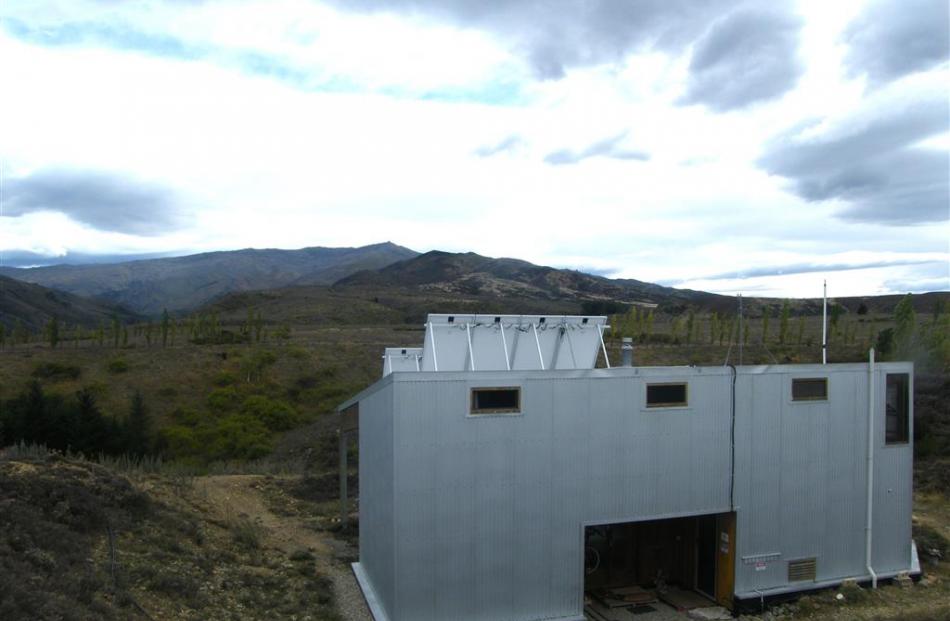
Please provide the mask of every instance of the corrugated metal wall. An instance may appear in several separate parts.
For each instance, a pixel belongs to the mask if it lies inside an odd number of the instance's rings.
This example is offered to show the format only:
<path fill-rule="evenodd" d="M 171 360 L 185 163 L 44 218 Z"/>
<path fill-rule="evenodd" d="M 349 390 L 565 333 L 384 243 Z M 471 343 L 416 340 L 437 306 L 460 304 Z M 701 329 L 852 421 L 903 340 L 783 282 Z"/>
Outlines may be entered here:
<path fill-rule="evenodd" d="M 583 612 L 583 525 L 730 511 L 731 369 L 679 367 L 572 371 L 393 374 L 394 381 L 361 401 L 361 561 L 392 620 L 458 620 L 577 619 Z M 737 381 L 735 502 L 737 509 L 736 592 L 786 586 L 786 561 L 815 555 L 819 579 L 863 575 L 867 396 L 866 365 L 798 366 L 740 368 Z M 880 449 L 877 453 L 875 567 L 908 569 L 910 561 L 910 446 L 883 447 L 883 387 L 878 398 Z M 469 390 L 481 386 L 521 386 L 522 415 L 469 416 Z M 689 406 L 682 408 L 646 409 L 646 382 L 689 381 Z M 791 378 L 830 376 L 828 402 L 791 401 Z M 741 558 L 773 553 L 781 555 L 759 567 Z M 910 366 L 879 366 L 878 385 L 883 386 L 885 372 Z"/>
<path fill-rule="evenodd" d="M 375 595 L 386 610 L 392 610 L 395 603 L 395 537 L 393 521 L 394 509 L 394 489 L 393 466 L 394 459 L 393 428 L 394 417 L 392 384 L 388 384 L 382 389 L 369 394 L 360 401 L 359 462 L 359 482 L 360 512 L 359 529 L 361 566 L 371 582 Z"/>
<path fill-rule="evenodd" d="M 729 478 L 729 385 L 720 369 L 643 370 L 658 382 L 690 377 L 691 406 L 661 411 L 646 410 L 643 378 L 632 369 L 619 376 L 592 377 L 589 372 L 567 376 L 555 373 L 495 374 L 463 374 L 402 378 L 394 383 L 397 423 L 395 429 L 397 601 L 395 619 L 527 619 L 576 617 L 582 612 L 582 524 L 639 519 L 644 517 L 727 510 Z M 468 416 L 471 387 L 521 385 L 524 414 L 517 416 Z"/>
<path fill-rule="evenodd" d="M 868 365 L 797 365 L 742 369 L 737 384 L 736 461 L 737 553 L 736 592 L 747 595 L 790 586 L 787 580 L 787 561 L 816 557 L 817 583 L 866 576 L 865 550 L 868 395 Z M 884 446 L 884 387 L 887 373 L 913 372 L 910 363 L 878 364 L 875 376 L 875 445 L 873 566 L 878 574 L 909 570 L 910 564 L 912 481 L 912 444 Z M 791 381 L 798 378 L 828 377 L 828 401 L 796 402 L 791 399 Z"/>

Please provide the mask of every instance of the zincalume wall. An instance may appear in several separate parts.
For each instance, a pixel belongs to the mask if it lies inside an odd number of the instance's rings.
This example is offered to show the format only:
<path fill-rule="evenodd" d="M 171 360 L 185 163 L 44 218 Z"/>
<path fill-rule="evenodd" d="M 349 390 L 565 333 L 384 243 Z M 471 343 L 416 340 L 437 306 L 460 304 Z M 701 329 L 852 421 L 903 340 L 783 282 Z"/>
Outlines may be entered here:
<path fill-rule="evenodd" d="M 730 436 L 729 384 L 722 369 L 681 369 L 519 373 L 407 374 L 393 383 L 395 411 L 394 444 L 396 563 L 394 620 L 581 618 L 583 605 L 583 524 L 728 511 Z M 481 386 L 520 386 L 522 393 L 522 415 L 469 416 L 470 389 Z M 658 382 L 689 378 L 690 406 L 657 411 L 645 408 L 645 375 Z"/>
<path fill-rule="evenodd" d="M 492 620 L 581 619 L 583 606 L 583 530 L 585 525 L 737 511 L 736 592 L 808 588 L 811 584 L 787 583 L 787 561 L 815 556 L 818 582 L 864 575 L 864 530 L 866 473 L 867 365 L 791 365 L 774 367 L 739 367 L 736 378 L 735 441 L 735 488 L 731 484 L 733 456 L 732 368 L 630 368 L 569 371 L 394 373 L 366 392 L 360 402 L 361 549 L 359 566 L 380 602 L 378 620 Z M 883 446 L 884 377 L 890 372 L 911 372 L 910 364 L 878 365 L 876 399 L 874 564 L 880 573 L 910 569 L 911 445 Z M 471 416 L 469 410 L 472 387 L 520 387 L 522 407 L 519 415 Z M 646 383 L 689 382 L 687 407 L 646 409 Z M 791 402 L 791 381 L 796 377 L 828 377 L 829 399 L 822 402 Z"/>

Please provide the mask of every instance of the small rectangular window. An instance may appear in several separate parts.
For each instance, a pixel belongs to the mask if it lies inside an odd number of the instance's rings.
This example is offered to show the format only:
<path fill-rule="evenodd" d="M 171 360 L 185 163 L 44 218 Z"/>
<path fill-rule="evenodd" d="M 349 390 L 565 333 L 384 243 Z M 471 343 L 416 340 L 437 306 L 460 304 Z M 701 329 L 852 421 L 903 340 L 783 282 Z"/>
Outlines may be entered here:
<path fill-rule="evenodd" d="M 827 400 L 828 396 L 828 391 L 827 378 L 800 378 L 792 380 L 792 401 L 812 401 Z"/>
<path fill-rule="evenodd" d="M 473 388 L 471 392 L 471 414 L 487 414 L 520 413 L 520 387 L 502 387 L 500 388 Z"/>
<path fill-rule="evenodd" d="M 885 444 L 896 444 L 908 442 L 909 436 L 909 374 L 888 374 L 886 378 L 885 421 Z"/>
<path fill-rule="evenodd" d="M 663 383 L 661 384 L 647 384 L 646 391 L 646 408 L 679 407 L 688 405 L 688 396 L 687 383 Z"/>

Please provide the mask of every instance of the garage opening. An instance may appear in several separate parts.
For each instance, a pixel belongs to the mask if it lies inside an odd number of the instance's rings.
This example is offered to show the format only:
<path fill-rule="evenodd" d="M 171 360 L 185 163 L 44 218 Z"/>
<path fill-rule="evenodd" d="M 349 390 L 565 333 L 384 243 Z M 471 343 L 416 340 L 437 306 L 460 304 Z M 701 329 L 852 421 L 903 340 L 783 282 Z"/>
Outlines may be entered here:
<path fill-rule="evenodd" d="M 735 513 L 724 513 L 687 517 L 589 526 L 585 528 L 585 614 L 590 621 L 610 621 L 626 619 L 656 610 L 676 610 L 684 613 L 694 609 L 720 606 L 731 610 L 734 579 Z"/>

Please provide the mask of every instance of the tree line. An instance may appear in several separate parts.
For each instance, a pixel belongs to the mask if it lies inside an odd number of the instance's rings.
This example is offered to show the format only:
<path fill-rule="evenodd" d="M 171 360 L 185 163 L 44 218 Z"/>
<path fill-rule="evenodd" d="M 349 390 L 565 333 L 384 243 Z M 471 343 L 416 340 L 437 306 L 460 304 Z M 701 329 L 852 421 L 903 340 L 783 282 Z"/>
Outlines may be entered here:
<path fill-rule="evenodd" d="M 94 392 L 86 388 L 77 391 L 70 399 L 54 393 L 47 393 L 39 381 L 33 380 L 16 396 L 0 403 L 0 447 L 20 443 L 43 445 L 51 449 L 83 453 L 88 456 L 107 455 L 125 455 L 142 456 L 152 453 L 154 448 L 151 419 L 141 393 L 136 391 L 130 398 L 128 414 L 122 421 L 103 413 L 98 405 Z"/>
<path fill-rule="evenodd" d="M 668 331 L 656 331 L 658 308 L 634 306 L 610 317 L 612 338 L 630 337 L 641 343 L 670 343 L 678 345 L 725 345 L 738 343 L 785 346 L 813 346 L 817 337 L 806 332 L 806 317 L 803 313 L 793 317 L 790 300 L 785 300 L 775 316 L 771 307 L 765 306 L 754 322 L 747 317 L 740 321 L 738 314 L 721 314 L 716 312 L 700 315 L 692 308 L 668 318 Z M 880 330 L 874 321 L 865 321 L 865 328 L 860 325 L 861 320 L 845 320 L 846 308 L 834 302 L 829 305 L 827 342 L 848 345 L 875 346 L 881 355 L 908 358 L 943 367 L 950 367 L 950 309 L 943 300 L 936 301 L 930 321 L 919 319 L 914 310 L 912 294 L 908 294 L 897 304 L 890 319 L 894 326 Z M 862 303 L 854 313 L 861 319 L 868 314 L 868 307 Z"/>
<path fill-rule="evenodd" d="M 108 320 L 102 319 L 96 328 L 89 328 L 77 323 L 71 326 L 54 316 L 48 319 L 39 332 L 32 330 L 18 317 L 10 329 L 0 322 L 0 348 L 28 345 L 32 343 L 44 343 L 51 348 L 70 347 L 79 348 L 81 343 L 117 349 L 129 347 L 131 341 L 148 347 L 159 346 L 166 348 L 184 340 L 196 344 L 251 343 L 266 342 L 270 335 L 262 313 L 249 307 L 246 320 L 237 325 L 236 330 L 226 329 L 222 324 L 216 311 L 197 313 L 181 318 L 174 318 L 165 308 L 158 321 L 149 321 L 142 323 L 125 323 L 115 314 Z M 272 336 L 280 340 L 288 340 L 291 332 L 289 325 L 283 324 L 274 328 Z"/>

